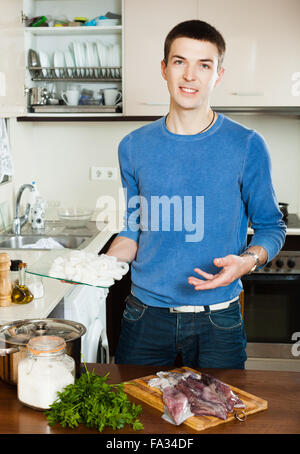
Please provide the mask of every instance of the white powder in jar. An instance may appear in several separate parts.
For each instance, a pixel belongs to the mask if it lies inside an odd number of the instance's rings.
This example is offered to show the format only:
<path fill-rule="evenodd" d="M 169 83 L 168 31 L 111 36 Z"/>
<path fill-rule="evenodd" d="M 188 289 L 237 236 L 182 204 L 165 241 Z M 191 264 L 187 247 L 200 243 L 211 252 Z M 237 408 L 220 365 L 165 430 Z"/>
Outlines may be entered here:
<path fill-rule="evenodd" d="M 61 392 L 68 385 L 74 383 L 74 360 L 65 354 L 63 359 L 56 360 L 45 357 L 41 358 L 25 358 L 19 362 L 18 371 L 18 399 L 25 404 L 41 409 L 48 409 L 53 402 L 58 398 L 57 392 Z"/>

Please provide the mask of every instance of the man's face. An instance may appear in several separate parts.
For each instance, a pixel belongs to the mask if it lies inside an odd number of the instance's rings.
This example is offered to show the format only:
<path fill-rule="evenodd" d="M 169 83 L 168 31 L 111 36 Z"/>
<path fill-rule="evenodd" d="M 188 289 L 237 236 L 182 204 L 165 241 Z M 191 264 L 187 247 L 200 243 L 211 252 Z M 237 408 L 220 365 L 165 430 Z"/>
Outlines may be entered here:
<path fill-rule="evenodd" d="M 161 64 L 162 75 L 167 82 L 172 104 L 183 109 L 197 109 L 209 103 L 209 98 L 215 86 L 221 79 L 224 72 L 224 68 L 218 69 L 218 50 L 216 46 L 210 42 L 197 40 L 184 37 L 179 37 L 172 42 L 169 54 L 167 66 L 163 60 Z"/>

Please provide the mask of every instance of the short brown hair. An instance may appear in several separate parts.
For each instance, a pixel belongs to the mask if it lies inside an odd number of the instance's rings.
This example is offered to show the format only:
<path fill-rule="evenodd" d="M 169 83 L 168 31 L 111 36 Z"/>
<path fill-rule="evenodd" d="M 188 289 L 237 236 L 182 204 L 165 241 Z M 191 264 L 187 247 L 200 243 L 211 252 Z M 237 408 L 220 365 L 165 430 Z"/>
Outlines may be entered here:
<path fill-rule="evenodd" d="M 218 50 L 219 57 L 218 62 L 218 67 L 220 68 L 222 64 L 224 57 L 226 46 L 225 41 L 223 37 L 214 27 L 203 21 L 197 20 L 188 20 L 190 21 L 185 21 L 178 24 L 169 32 L 165 40 L 164 47 L 164 59 L 166 66 L 167 64 L 170 50 L 172 42 L 177 38 L 181 37 L 185 37 L 202 41 L 207 41 L 215 44 Z"/>

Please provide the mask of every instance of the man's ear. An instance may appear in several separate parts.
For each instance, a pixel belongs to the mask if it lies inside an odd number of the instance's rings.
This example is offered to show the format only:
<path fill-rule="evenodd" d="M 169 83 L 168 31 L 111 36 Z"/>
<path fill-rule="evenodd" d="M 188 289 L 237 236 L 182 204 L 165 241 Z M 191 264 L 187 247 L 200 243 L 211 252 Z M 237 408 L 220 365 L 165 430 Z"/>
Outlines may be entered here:
<path fill-rule="evenodd" d="M 215 88 L 218 84 L 219 84 L 222 79 L 224 75 L 225 69 L 222 67 L 218 72 L 218 76 L 214 85 Z"/>
<path fill-rule="evenodd" d="M 166 73 L 166 65 L 165 60 L 162 60 L 161 63 L 161 71 L 162 77 L 166 80 L 167 80 Z"/>

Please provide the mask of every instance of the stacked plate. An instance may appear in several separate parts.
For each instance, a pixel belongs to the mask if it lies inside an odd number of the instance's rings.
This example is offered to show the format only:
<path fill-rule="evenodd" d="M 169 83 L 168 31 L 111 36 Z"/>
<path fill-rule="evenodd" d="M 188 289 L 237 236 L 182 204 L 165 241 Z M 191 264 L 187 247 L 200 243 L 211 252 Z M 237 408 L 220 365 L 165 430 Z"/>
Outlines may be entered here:
<path fill-rule="evenodd" d="M 57 78 L 71 77 L 78 78 L 120 78 L 121 74 L 120 70 L 121 64 L 121 51 L 120 44 L 105 43 L 97 39 L 95 42 L 90 42 L 72 41 L 66 50 L 62 51 L 58 50 L 53 53 L 53 61 L 54 73 Z M 51 71 L 46 68 L 51 68 L 50 60 L 46 52 L 40 51 L 39 54 L 42 70 L 43 77 L 51 77 Z"/>

